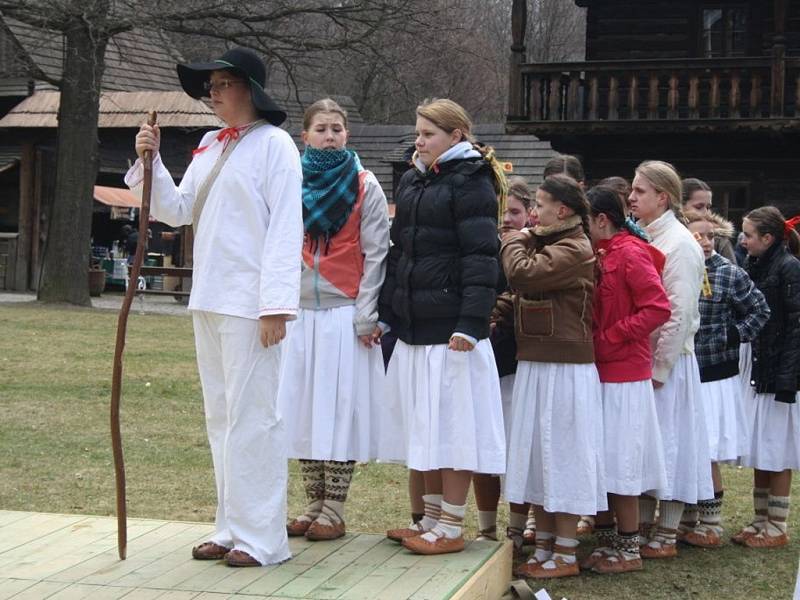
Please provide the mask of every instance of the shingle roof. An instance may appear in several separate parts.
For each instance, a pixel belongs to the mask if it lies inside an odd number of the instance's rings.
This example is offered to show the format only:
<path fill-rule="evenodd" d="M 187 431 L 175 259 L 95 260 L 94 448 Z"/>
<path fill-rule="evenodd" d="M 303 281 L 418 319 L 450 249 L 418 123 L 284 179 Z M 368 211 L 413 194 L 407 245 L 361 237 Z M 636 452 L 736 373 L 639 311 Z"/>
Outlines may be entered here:
<path fill-rule="evenodd" d="M 209 107 L 202 102 L 191 98 L 182 91 L 159 91 L 121 92 L 104 92 L 100 99 L 99 128 L 139 128 L 149 110 L 157 110 L 160 127 L 213 128 L 221 126 L 221 122 Z M 45 91 L 36 93 L 25 99 L 0 120 L 0 127 L 56 128 L 60 92 Z"/>

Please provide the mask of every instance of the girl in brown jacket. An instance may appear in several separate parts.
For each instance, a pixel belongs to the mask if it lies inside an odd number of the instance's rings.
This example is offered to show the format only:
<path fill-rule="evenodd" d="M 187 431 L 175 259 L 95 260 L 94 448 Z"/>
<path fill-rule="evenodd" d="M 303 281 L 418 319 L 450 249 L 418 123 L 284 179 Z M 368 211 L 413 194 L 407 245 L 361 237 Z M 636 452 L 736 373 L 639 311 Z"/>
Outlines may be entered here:
<path fill-rule="evenodd" d="M 592 515 L 607 508 L 602 452 L 602 408 L 599 377 L 595 368 L 592 335 L 592 306 L 594 283 L 594 255 L 588 236 L 588 204 L 579 183 L 566 175 L 549 176 L 537 190 L 534 211 L 539 223 L 533 230 L 511 231 L 504 233 L 501 254 L 504 270 L 514 296 L 515 329 L 519 360 L 511 408 L 505 493 L 514 514 L 525 515 L 531 503 L 536 513 L 536 550 L 531 559 L 517 570 L 519 576 L 545 578 L 578 575 L 579 569 L 575 556 L 579 515 Z"/>

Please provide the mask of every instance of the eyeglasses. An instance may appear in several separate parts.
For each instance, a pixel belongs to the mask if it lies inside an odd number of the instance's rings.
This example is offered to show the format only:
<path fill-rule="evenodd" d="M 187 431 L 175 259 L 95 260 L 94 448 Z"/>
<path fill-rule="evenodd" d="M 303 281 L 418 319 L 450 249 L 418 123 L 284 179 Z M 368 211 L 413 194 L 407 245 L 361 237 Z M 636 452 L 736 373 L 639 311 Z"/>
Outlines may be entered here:
<path fill-rule="evenodd" d="M 203 89 L 207 92 L 221 92 L 226 90 L 230 88 L 239 83 L 244 83 L 239 80 L 224 79 L 217 82 L 213 84 L 210 80 L 203 83 Z"/>

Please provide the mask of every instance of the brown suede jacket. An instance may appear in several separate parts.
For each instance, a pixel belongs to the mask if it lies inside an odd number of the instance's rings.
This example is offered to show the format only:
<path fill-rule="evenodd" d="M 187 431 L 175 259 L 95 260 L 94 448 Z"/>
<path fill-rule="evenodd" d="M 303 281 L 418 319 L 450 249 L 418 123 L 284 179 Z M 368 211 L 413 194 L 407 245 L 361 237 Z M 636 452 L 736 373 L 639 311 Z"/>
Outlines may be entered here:
<path fill-rule="evenodd" d="M 501 258 L 504 271 L 513 294 L 503 294 L 497 301 L 493 317 L 496 322 L 510 322 L 513 315 L 518 349 L 517 360 L 556 363 L 594 363 L 592 328 L 592 312 L 595 257 L 578 217 L 572 217 L 555 226 L 535 228 L 534 233 L 511 231 L 502 235 Z"/>

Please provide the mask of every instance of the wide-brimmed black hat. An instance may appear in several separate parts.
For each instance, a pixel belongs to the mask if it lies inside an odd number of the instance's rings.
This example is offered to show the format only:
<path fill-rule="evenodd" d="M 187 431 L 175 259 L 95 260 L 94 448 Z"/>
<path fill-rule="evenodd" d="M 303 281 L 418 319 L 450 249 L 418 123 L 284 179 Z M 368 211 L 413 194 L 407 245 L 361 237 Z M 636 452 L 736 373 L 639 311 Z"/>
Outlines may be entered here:
<path fill-rule="evenodd" d="M 287 114 L 265 93 L 266 69 L 264 63 L 256 53 L 246 48 L 236 47 L 226 52 L 219 58 L 211 62 L 203 63 L 177 64 L 177 71 L 182 87 L 187 94 L 196 99 L 209 96 L 209 92 L 204 88 L 211 72 L 218 70 L 230 70 L 242 76 L 249 82 L 253 104 L 260 115 L 267 119 L 270 123 L 277 126 L 285 121 Z"/>

